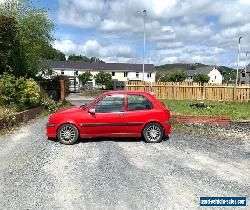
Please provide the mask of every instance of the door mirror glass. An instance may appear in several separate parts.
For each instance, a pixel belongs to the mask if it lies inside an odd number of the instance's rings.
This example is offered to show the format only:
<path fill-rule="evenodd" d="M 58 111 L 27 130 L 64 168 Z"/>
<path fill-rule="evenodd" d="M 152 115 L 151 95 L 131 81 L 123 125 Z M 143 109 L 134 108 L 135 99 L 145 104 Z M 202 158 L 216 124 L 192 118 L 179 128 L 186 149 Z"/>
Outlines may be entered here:
<path fill-rule="evenodd" d="M 91 114 L 95 114 L 95 109 L 89 109 L 88 113 L 89 112 Z"/>

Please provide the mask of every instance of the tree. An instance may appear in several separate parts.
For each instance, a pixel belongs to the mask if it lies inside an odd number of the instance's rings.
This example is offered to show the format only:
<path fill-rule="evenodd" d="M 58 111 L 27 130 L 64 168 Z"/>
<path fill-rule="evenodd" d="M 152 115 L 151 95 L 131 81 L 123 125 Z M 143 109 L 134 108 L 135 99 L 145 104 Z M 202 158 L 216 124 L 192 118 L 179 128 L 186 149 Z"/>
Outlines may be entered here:
<path fill-rule="evenodd" d="M 22 47 L 20 44 L 20 37 L 18 28 L 17 23 L 14 18 L 2 16 L 0 16 L 0 74 L 3 74 L 4 71 L 10 71 L 14 73 L 16 75 L 20 75 L 24 70 L 24 73 L 27 69 L 27 65 Z"/>
<path fill-rule="evenodd" d="M 98 58 L 94 57 L 89 58 L 86 56 L 72 54 L 72 56 L 71 54 L 68 58 L 68 61 L 81 61 L 89 63 L 106 63 Z"/>
<path fill-rule="evenodd" d="M 42 50 L 41 53 L 42 53 L 41 56 L 43 60 L 49 60 L 62 61 L 66 61 L 66 58 L 64 53 L 52 47 L 52 45 L 48 44 L 50 45 L 45 45 Z"/>
<path fill-rule="evenodd" d="M 53 37 L 52 32 L 54 28 L 54 24 L 48 19 L 47 13 L 44 9 L 40 9 L 33 5 L 31 0 L 8 0 L 0 4 L 0 15 L 9 17 L 13 17 L 17 23 L 17 25 L 20 37 L 20 44 L 24 54 L 25 59 L 28 63 L 28 68 L 25 72 L 17 73 L 26 76 L 30 76 L 35 77 L 38 70 L 39 62 L 42 58 L 43 50 L 44 46 L 49 45 L 51 41 L 54 41 Z M 24 69 L 18 68 L 18 72 Z"/>
<path fill-rule="evenodd" d="M 68 60 L 69 61 L 78 61 L 89 62 L 89 58 L 85 56 L 72 54 L 73 55 L 69 55 Z"/>
<path fill-rule="evenodd" d="M 100 60 L 100 59 L 95 57 L 91 57 L 90 59 L 90 63 L 106 63 L 104 61 Z"/>
<path fill-rule="evenodd" d="M 169 77 L 169 81 L 174 82 L 183 82 L 187 77 L 186 73 L 184 72 L 173 72 L 175 73 L 171 73 Z"/>
<path fill-rule="evenodd" d="M 235 72 L 237 71 L 229 71 L 231 72 L 228 71 L 226 72 L 222 72 L 223 74 L 223 82 L 228 82 L 226 83 L 231 82 L 235 82 L 237 73 Z"/>
<path fill-rule="evenodd" d="M 202 84 L 207 83 L 208 83 L 210 79 L 208 75 L 204 74 L 203 74 L 197 73 L 199 74 L 195 74 L 193 77 L 193 82 L 202 83 Z"/>
<path fill-rule="evenodd" d="M 96 83 L 103 86 L 104 84 L 105 86 L 109 84 L 109 83 L 112 79 L 112 75 L 109 73 L 101 71 L 102 72 L 99 72 L 96 76 L 95 74 L 95 79 Z"/>
<path fill-rule="evenodd" d="M 83 86 L 89 81 L 92 79 L 92 74 L 89 72 L 85 72 L 83 73 L 78 76 L 79 80 Z"/>

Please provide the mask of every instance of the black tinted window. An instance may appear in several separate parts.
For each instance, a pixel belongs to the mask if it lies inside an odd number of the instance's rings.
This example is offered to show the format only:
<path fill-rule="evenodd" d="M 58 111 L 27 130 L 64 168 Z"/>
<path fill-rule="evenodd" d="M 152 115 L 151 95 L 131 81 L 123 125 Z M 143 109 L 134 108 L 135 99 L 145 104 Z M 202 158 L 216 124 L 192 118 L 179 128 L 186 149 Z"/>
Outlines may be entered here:
<path fill-rule="evenodd" d="M 93 108 L 94 108 L 96 113 L 102 113 L 119 112 L 123 112 L 124 110 L 124 95 L 110 95 L 112 96 L 107 96 L 96 104 Z"/>
<path fill-rule="evenodd" d="M 153 108 L 153 106 L 151 102 L 145 97 L 140 95 L 129 95 L 127 96 L 128 104 L 128 108 L 127 106 L 128 111 L 141 110 L 148 110 Z"/>

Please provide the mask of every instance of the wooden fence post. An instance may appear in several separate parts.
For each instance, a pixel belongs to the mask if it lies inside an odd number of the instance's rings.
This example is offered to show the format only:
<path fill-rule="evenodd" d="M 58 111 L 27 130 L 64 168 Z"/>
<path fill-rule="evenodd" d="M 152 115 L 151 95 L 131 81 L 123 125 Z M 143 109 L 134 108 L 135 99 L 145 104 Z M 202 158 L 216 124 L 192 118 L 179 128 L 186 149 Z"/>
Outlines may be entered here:
<path fill-rule="evenodd" d="M 173 84 L 173 98 L 175 101 L 176 97 L 176 83 L 175 82 L 171 84 Z"/>
<path fill-rule="evenodd" d="M 205 98 L 206 94 L 205 95 L 206 88 L 205 83 L 203 83 L 202 90 L 202 100 L 205 100 L 206 96 Z"/>
<path fill-rule="evenodd" d="M 61 80 L 60 82 L 61 86 L 60 84 L 61 97 L 61 101 L 64 102 L 65 100 L 65 84 L 64 80 Z"/>
<path fill-rule="evenodd" d="M 233 101 L 237 100 L 236 99 L 236 93 L 237 89 L 236 91 L 236 85 L 234 85 L 233 88 Z"/>

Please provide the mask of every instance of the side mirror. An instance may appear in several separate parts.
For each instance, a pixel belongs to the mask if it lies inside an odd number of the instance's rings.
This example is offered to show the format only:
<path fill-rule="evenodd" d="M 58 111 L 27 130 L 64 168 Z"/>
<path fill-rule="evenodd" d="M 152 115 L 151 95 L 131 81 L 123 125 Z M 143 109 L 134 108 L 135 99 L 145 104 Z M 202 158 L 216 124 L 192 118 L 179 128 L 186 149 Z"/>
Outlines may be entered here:
<path fill-rule="evenodd" d="M 95 109 L 89 109 L 88 113 L 93 114 L 95 114 Z"/>

